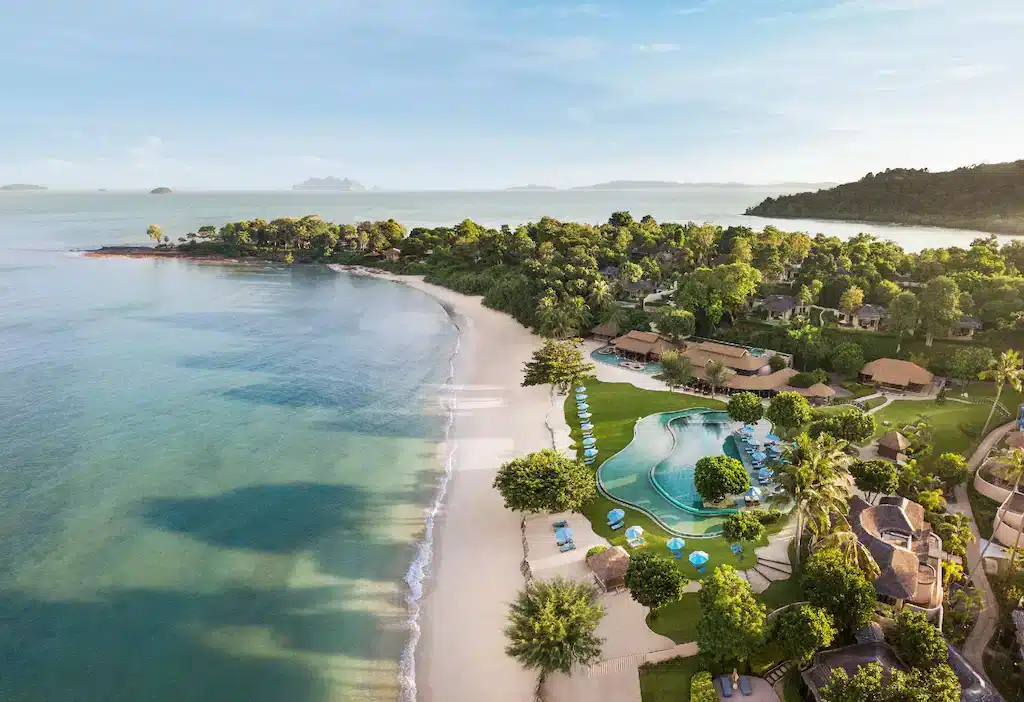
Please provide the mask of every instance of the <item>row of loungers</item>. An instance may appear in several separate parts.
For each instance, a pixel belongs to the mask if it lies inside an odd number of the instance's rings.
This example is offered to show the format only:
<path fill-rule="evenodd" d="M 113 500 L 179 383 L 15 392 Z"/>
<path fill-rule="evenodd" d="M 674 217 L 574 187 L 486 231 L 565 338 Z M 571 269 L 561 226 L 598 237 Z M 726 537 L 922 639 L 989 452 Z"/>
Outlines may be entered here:
<path fill-rule="evenodd" d="M 723 675 L 716 678 L 716 684 L 717 690 L 723 698 L 730 698 L 733 694 L 732 683 L 728 676 Z M 752 693 L 749 678 L 746 676 L 739 676 L 738 682 L 739 686 L 739 690 L 743 696 L 750 696 Z"/>

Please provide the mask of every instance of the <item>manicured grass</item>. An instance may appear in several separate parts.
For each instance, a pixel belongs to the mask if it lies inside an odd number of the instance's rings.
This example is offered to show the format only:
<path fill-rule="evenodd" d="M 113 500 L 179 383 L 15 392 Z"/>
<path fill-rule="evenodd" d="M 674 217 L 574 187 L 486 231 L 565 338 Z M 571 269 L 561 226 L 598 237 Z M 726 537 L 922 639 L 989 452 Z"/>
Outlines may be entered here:
<path fill-rule="evenodd" d="M 877 391 L 873 386 L 860 383 L 856 381 L 845 381 L 841 383 L 841 387 L 852 393 L 855 398 L 860 398 L 873 394 Z"/>
<path fill-rule="evenodd" d="M 874 414 L 878 425 L 874 438 L 878 438 L 892 430 L 898 430 L 924 416 L 933 428 L 933 452 L 923 460 L 926 466 L 945 452 L 959 453 L 967 457 L 980 442 L 982 430 L 990 407 L 986 405 L 961 403 L 948 400 L 944 403 L 928 401 L 897 400 Z"/>
<path fill-rule="evenodd" d="M 724 409 L 724 403 L 713 399 L 662 391 L 643 390 L 627 383 L 607 383 L 591 380 L 586 383 L 592 421 L 595 427 L 594 435 L 600 446 L 602 461 L 625 448 L 632 441 L 634 425 L 639 418 L 657 413 L 697 407 Z M 673 536 L 644 513 L 616 503 L 600 493 L 583 511 L 596 533 L 608 539 L 613 544 L 628 548 L 623 529 L 612 531 L 607 525 L 607 514 L 611 509 L 620 508 L 626 511 L 625 521 L 628 526 L 638 525 L 644 529 L 645 545 L 639 549 L 663 556 L 670 555 L 665 542 Z M 687 536 L 688 546 L 699 544 L 699 549 L 708 553 L 711 567 L 721 564 L 728 564 L 740 569 L 750 568 L 756 560 L 754 549 L 767 543 L 766 538 L 756 543 L 744 543 L 744 553 L 738 557 L 730 551 L 730 542 L 720 537 L 696 539 Z M 565 404 L 565 414 L 574 441 L 580 441 L 582 436 L 573 398 L 571 393 Z M 711 570 L 700 573 L 684 558 L 674 562 L 688 579 L 703 579 Z M 776 532 L 782 528 L 782 523 L 770 527 L 769 532 Z"/>
<path fill-rule="evenodd" d="M 642 702 L 688 702 L 690 698 L 690 683 L 693 676 L 702 670 L 707 669 L 701 657 L 694 656 L 686 658 L 675 658 L 655 664 L 643 665 L 639 671 Z"/>
<path fill-rule="evenodd" d="M 699 594 L 692 592 L 685 594 L 680 601 L 667 605 L 660 609 L 657 618 L 647 617 L 647 624 L 652 631 L 672 639 L 675 643 L 685 643 L 695 641 L 697 624 L 700 615 Z"/>
<path fill-rule="evenodd" d="M 876 407 L 880 406 L 886 402 L 886 399 L 883 397 L 878 397 L 870 399 L 864 402 L 863 405 L 866 411 L 873 409 Z"/>

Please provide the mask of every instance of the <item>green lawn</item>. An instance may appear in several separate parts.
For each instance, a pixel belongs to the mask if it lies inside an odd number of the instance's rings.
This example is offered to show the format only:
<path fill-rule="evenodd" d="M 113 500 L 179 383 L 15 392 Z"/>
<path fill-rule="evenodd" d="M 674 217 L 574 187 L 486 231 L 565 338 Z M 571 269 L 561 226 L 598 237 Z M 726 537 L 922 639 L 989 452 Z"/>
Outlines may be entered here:
<path fill-rule="evenodd" d="M 874 414 L 878 425 L 874 438 L 878 438 L 892 430 L 898 430 L 924 416 L 933 428 L 933 452 L 923 461 L 926 465 L 944 452 L 956 452 L 968 457 L 981 440 L 981 434 L 990 406 L 979 404 L 967 404 L 948 400 L 941 404 L 935 401 L 897 400 Z"/>
<path fill-rule="evenodd" d="M 633 427 L 638 418 L 652 414 L 696 407 L 724 409 L 724 403 L 713 399 L 662 391 L 641 390 L 628 383 L 608 383 L 592 380 L 587 382 L 588 401 L 593 415 L 594 433 L 605 459 L 625 448 L 633 438 Z M 607 514 L 612 508 L 625 509 L 627 526 L 638 525 L 644 529 L 645 545 L 639 549 L 665 556 L 669 554 L 666 544 L 671 535 L 644 513 L 616 503 L 600 493 L 584 510 L 584 514 L 592 524 L 594 531 L 614 544 L 627 547 L 624 530 L 612 531 L 607 525 Z M 728 564 L 740 569 L 750 568 L 755 561 L 754 548 L 768 543 L 766 538 L 756 543 L 744 544 L 744 553 L 738 557 L 731 552 L 729 542 L 721 537 L 699 539 L 700 549 L 708 553 L 711 565 Z M 565 404 L 565 414 L 574 441 L 581 441 L 582 435 L 573 399 L 571 393 Z M 685 558 L 674 562 L 689 579 L 703 579 L 709 573 L 698 573 Z M 770 532 L 777 532 L 784 524 L 771 526 Z M 687 536 L 689 543 L 697 543 L 696 539 Z"/>
<path fill-rule="evenodd" d="M 866 412 L 885 403 L 886 399 L 882 397 L 876 397 L 863 402 Z"/>
<path fill-rule="evenodd" d="M 690 681 L 696 673 L 707 669 L 700 655 L 686 658 L 675 658 L 660 663 L 644 665 L 639 670 L 641 694 L 643 702 L 688 702 L 690 698 Z"/>

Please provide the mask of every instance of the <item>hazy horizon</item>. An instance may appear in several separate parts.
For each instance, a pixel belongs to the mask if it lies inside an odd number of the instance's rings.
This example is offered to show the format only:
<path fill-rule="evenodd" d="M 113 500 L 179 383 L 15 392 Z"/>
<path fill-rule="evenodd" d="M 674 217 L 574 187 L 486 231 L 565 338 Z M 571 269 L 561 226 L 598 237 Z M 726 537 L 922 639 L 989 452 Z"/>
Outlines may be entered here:
<path fill-rule="evenodd" d="M 1009 161 L 1024 155 L 1024 130 L 1018 128 L 1024 93 L 1016 68 L 1024 64 L 1024 5 L 1015 0 L 709 0 L 600 1 L 346 0 L 182 0 L 167 6 L 107 0 L 85 5 L 67 0 L 38 3 L 16 0 L 4 12 L 0 44 L 8 109 L 0 114 L 0 183 L 40 183 L 55 189 L 122 189 L 165 185 L 178 189 L 280 189 L 313 177 L 333 175 L 392 190 L 498 190 L 534 183 L 562 188 L 616 180 L 740 183 L 847 182 L 889 167 L 948 169 L 975 163 Z"/>

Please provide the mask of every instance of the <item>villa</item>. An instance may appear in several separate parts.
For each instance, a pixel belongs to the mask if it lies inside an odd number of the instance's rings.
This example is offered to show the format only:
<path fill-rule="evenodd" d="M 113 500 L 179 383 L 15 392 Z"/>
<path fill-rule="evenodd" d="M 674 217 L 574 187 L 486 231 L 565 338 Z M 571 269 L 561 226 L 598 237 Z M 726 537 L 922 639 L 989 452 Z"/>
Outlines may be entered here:
<path fill-rule="evenodd" d="M 839 310 L 838 316 L 840 324 L 863 330 L 873 331 L 877 331 L 881 328 L 888 316 L 887 310 L 883 307 L 879 305 L 863 305 L 853 310 L 851 315 Z"/>
<path fill-rule="evenodd" d="M 925 369 L 909 361 L 887 358 L 881 358 L 864 365 L 859 373 L 859 377 L 862 383 L 871 384 L 882 387 L 919 392 L 924 390 L 930 386 L 934 379 L 934 375 Z"/>
<path fill-rule="evenodd" d="M 616 323 L 609 321 L 610 322 L 605 322 L 591 329 L 590 333 L 595 340 L 610 342 L 618 336 L 618 326 Z"/>
<path fill-rule="evenodd" d="M 981 321 L 973 317 L 964 314 L 953 326 L 949 338 L 954 339 L 972 339 L 976 331 L 980 331 L 983 325 Z"/>
<path fill-rule="evenodd" d="M 753 353 L 747 347 L 737 346 L 711 341 L 695 341 L 685 343 L 680 353 L 690 358 L 696 368 L 704 368 L 709 364 L 716 361 L 720 362 L 739 375 L 757 375 L 770 366 L 770 356 L 766 353 Z"/>
<path fill-rule="evenodd" d="M 634 282 L 623 281 L 620 284 L 621 289 L 629 299 L 638 301 L 642 300 L 652 293 L 656 291 L 656 286 L 654 282 L 649 280 L 641 280 Z"/>
<path fill-rule="evenodd" d="M 656 333 L 636 330 L 631 330 L 626 334 L 616 338 L 611 342 L 618 354 L 629 358 L 633 358 L 647 362 L 659 360 L 664 352 L 678 348 L 669 340 Z"/>
<path fill-rule="evenodd" d="M 943 599 L 941 567 L 942 559 L 942 541 L 925 520 L 925 510 L 920 504 L 895 496 L 882 497 L 874 507 L 857 495 L 849 501 L 850 511 L 846 519 L 861 543 L 869 550 L 881 571 L 874 584 L 879 599 L 900 609 L 906 606 L 924 613 L 941 624 L 942 603 Z"/>
<path fill-rule="evenodd" d="M 396 248 L 391 248 L 384 251 L 383 255 L 386 260 L 392 262 L 398 261 L 401 256 L 401 251 Z"/>
<path fill-rule="evenodd" d="M 880 457 L 891 460 L 898 463 L 904 462 L 908 459 L 904 453 L 911 445 L 910 441 L 902 434 L 897 431 L 893 430 L 884 435 L 878 442 L 877 450 Z"/>
<path fill-rule="evenodd" d="M 760 306 L 766 313 L 766 321 L 778 323 L 781 322 L 788 322 L 794 316 L 805 316 L 808 312 L 808 307 L 802 304 L 793 297 L 788 295 L 770 295 L 761 302 Z"/>

